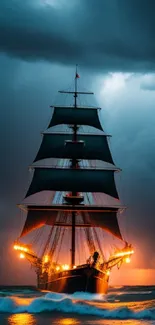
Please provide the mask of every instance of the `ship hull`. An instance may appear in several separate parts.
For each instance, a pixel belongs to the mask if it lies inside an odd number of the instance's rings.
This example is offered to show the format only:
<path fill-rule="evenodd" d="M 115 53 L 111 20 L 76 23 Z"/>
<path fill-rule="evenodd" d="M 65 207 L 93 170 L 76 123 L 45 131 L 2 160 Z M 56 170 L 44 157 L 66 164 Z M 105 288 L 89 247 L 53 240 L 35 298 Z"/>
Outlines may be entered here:
<path fill-rule="evenodd" d="M 54 292 L 71 294 L 75 292 L 85 292 L 101 294 L 105 294 L 108 290 L 108 286 L 109 276 L 105 273 L 99 270 L 94 267 L 89 267 L 87 264 L 87 266 L 80 268 L 65 271 L 53 274 L 54 275 L 49 276 L 45 274 L 39 279 L 38 284 L 39 289 L 52 291 Z"/>

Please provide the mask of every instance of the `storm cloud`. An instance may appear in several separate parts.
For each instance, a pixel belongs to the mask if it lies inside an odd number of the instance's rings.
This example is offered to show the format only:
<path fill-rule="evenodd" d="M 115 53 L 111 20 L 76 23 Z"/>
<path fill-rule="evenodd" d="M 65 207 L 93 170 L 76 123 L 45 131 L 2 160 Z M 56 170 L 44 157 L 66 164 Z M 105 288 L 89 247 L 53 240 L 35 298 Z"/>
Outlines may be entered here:
<path fill-rule="evenodd" d="M 59 2 L 52 0 L 45 1 L 41 0 L 28 1 L 10 0 L 1 0 L 0 5 L 0 50 L 10 55 L 27 60 L 46 60 L 57 63 L 62 63 L 70 65 L 78 63 L 84 66 L 107 71 L 146 71 L 155 69 L 155 44 L 154 40 L 155 28 L 155 21 L 154 16 L 155 8 L 155 4 L 154 0 L 99 0 L 80 0 L 68 1 L 62 0 Z"/>

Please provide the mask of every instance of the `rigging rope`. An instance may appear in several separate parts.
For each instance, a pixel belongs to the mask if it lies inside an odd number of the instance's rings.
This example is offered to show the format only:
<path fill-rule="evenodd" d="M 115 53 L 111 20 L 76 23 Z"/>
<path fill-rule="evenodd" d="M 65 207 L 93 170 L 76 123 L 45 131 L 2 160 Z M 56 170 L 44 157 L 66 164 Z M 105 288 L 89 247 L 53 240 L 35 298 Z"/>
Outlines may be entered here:
<path fill-rule="evenodd" d="M 42 234 L 43 234 L 44 228 L 43 227 L 39 229 L 37 229 L 37 233 L 33 236 L 32 243 L 34 245 L 38 243 L 40 238 L 41 238 Z M 39 250 L 40 252 L 40 249 Z"/>
<path fill-rule="evenodd" d="M 81 244 L 80 231 L 80 229 L 78 229 L 76 233 L 77 237 L 78 249 L 77 248 L 78 258 L 78 262 L 80 266 L 80 251 L 81 247 L 80 249 Z M 80 240 L 79 241 L 79 239 L 80 239 Z"/>
<path fill-rule="evenodd" d="M 49 255 L 51 258 L 52 259 L 54 253 L 56 248 L 57 242 L 58 242 L 60 237 L 61 229 L 60 227 L 56 227 L 55 232 L 55 233 L 52 244 L 51 248 L 49 252 Z"/>
<path fill-rule="evenodd" d="M 55 229 L 55 233 L 51 247 L 50 252 L 49 250 L 49 254 L 51 257 L 52 258 L 56 248 L 56 246 L 59 240 L 61 233 L 61 228 L 57 226 Z M 59 218 L 59 222 L 66 222 L 67 216 L 63 215 L 62 216 L 60 212 Z"/>
<path fill-rule="evenodd" d="M 94 228 L 91 229 L 92 233 L 93 233 L 99 249 L 103 260 L 104 261 L 105 259 L 103 251 L 101 247 L 101 245 L 99 237 L 97 233 L 97 230 Z M 93 236 L 91 239 L 90 231 L 88 228 L 87 230 L 87 236 L 91 242 L 91 245 L 93 245 L 92 248 L 94 250 L 96 250 L 94 241 L 93 240 Z M 86 193 L 89 204 L 91 204 L 90 199 L 88 193 Z M 88 215 L 89 217 L 89 214 Z"/>
<path fill-rule="evenodd" d="M 98 247 L 104 263 L 105 259 L 105 257 L 102 249 L 101 246 L 100 240 L 98 236 L 97 231 L 94 227 L 93 229 L 94 235 L 97 242 Z"/>
<path fill-rule="evenodd" d="M 53 233 L 54 227 L 53 225 L 51 229 L 50 230 L 50 234 L 49 232 L 48 238 L 46 242 L 45 246 L 42 253 L 41 258 L 44 256 L 49 247 L 50 241 Z"/>
<path fill-rule="evenodd" d="M 92 233 L 92 232 L 91 228 L 84 228 L 84 230 L 88 246 L 90 254 L 94 254 L 92 253 L 96 250 L 95 248 L 95 244 L 93 240 Z M 84 223 L 87 223 L 87 219 L 86 218 L 85 213 L 84 213 L 81 215 Z"/>
<path fill-rule="evenodd" d="M 40 235 L 40 239 L 41 239 L 39 248 L 38 253 L 38 255 L 41 255 L 41 251 L 43 246 L 44 246 L 44 242 L 45 240 L 44 239 L 43 232 L 46 232 L 44 231 L 48 229 L 44 229 L 46 228 L 44 227 L 43 226 L 42 231 Z"/>
<path fill-rule="evenodd" d="M 85 244 L 83 245 L 84 249 L 85 261 L 86 261 L 88 257 L 87 254 L 87 248 L 90 249 L 86 246 L 86 242 L 81 240 L 81 243 L 83 242 Z M 84 229 L 81 228 L 80 230 L 81 232 L 81 238 L 82 240 L 82 233 L 84 237 Z"/>
<path fill-rule="evenodd" d="M 60 244 L 58 251 L 56 261 L 56 265 L 58 262 L 59 256 L 62 245 L 63 240 L 65 232 L 66 229 L 64 228 L 60 230 L 62 230 L 62 232 Z"/>

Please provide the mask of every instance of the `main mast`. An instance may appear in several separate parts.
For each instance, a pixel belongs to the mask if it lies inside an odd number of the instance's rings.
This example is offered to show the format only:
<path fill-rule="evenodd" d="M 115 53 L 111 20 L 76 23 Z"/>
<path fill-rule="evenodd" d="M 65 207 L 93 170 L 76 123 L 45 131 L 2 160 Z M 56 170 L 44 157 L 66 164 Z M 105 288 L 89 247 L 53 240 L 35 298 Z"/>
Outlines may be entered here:
<path fill-rule="evenodd" d="M 73 210 L 72 215 L 72 228 L 71 245 L 71 266 L 72 268 L 75 264 L 75 226 L 76 214 Z M 76 110 L 77 108 L 77 76 L 78 78 L 77 69 L 77 64 L 76 66 L 75 79 L 75 83 L 74 100 L 74 106 Z M 77 141 L 77 130 L 78 128 L 76 124 L 74 124 L 73 129 L 73 137 L 72 141 L 75 142 Z M 78 159 L 72 159 L 71 168 L 77 168 L 78 161 L 76 160 Z M 77 196 L 77 192 L 72 191 L 72 196 Z"/>
<path fill-rule="evenodd" d="M 71 225 L 72 229 L 71 240 L 71 266 L 72 268 L 75 264 L 75 236 L 76 222 L 75 224 L 76 218 L 76 212 L 74 211 L 74 207 L 77 203 L 78 204 L 83 201 L 83 198 L 79 196 L 77 191 L 71 191 L 69 196 L 67 195 L 64 197 L 66 202 L 73 206 L 72 215 L 72 220 Z M 93 94 L 93 92 L 88 92 L 78 91 L 77 88 L 77 80 L 79 77 L 77 70 L 77 66 L 76 64 L 75 79 L 75 83 L 74 90 L 72 91 L 59 91 L 59 93 L 64 93 L 73 94 L 74 98 L 74 103 L 73 108 L 74 110 L 78 109 L 77 104 L 77 98 L 78 94 L 84 94 L 82 95 L 89 94 Z M 78 123 L 74 122 L 76 123 L 73 122 L 71 127 L 73 131 L 72 138 L 72 143 L 77 143 L 77 137 Z M 75 170 L 78 169 L 78 159 L 74 158 L 71 158 L 71 164 L 70 168 Z M 76 112 L 75 115 L 76 117 Z M 100 126 L 100 121 L 99 124 Z M 84 144 L 83 142 L 82 145 Z"/>

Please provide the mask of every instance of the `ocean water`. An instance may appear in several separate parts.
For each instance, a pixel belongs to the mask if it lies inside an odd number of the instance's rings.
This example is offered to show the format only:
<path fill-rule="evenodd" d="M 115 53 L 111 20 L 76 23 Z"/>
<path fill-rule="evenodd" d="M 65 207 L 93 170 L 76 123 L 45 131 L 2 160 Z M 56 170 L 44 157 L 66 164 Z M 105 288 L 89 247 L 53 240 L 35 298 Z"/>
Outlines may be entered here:
<path fill-rule="evenodd" d="M 96 295 L 80 292 L 72 295 L 60 294 L 49 292 L 40 292 L 28 287 L 0 287 L 0 325 L 72 325 L 81 325 L 85 324 L 94 325 L 138 325 L 155 324 L 155 286 L 139 286 L 129 287 L 126 286 L 122 287 L 118 287 L 110 288 L 108 295 Z"/>

